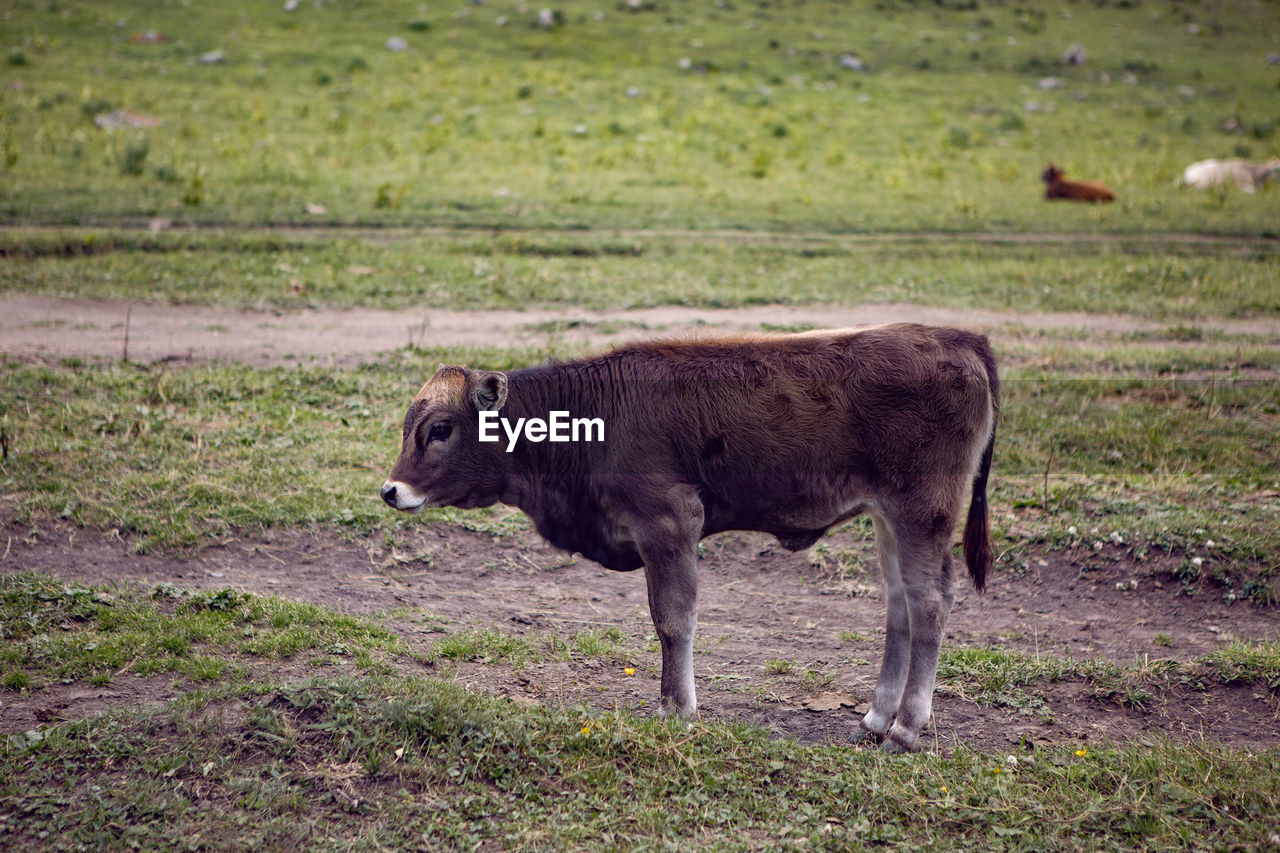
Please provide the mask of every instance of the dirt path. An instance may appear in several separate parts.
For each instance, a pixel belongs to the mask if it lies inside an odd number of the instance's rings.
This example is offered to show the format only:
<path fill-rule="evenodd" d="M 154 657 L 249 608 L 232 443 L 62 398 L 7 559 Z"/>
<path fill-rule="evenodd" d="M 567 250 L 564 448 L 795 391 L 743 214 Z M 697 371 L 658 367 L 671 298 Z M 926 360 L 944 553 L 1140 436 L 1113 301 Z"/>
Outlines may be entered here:
<path fill-rule="evenodd" d="M 499 538 L 446 525 L 418 528 L 400 535 L 391 551 L 321 532 L 281 531 L 208 550 L 191 559 L 136 554 L 121 538 L 62 525 L 30 527 L 0 524 L 0 573 L 31 569 L 86 583 L 169 583 L 188 588 L 237 587 L 376 617 L 415 647 L 427 650 L 442 634 L 490 626 L 514 633 L 553 633 L 565 640 L 583 630 L 617 628 L 625 638 L 625 659 L 547 660 L 516 669 L 504 663 L 439 663 L 426 673 L 450 676 L 476 689 L 529 701 L 620 707 L 650 713 L 658 694 L 659 661 L 648 616 L 643 578 L 637 573 L 618 574 L 551 549 L 528 532 Z M 743 718 L 788 735 L 824 742 L 841 742 L 869 698 L 882 654 L 884 610 L 876 577 L 842 577 L 830 566 L 784 551 L 763 534 L 726 534 L 709 539 L 701 568 L 700 617 L 695 666 L 702 713 L 715 719 Z M 948 630 L 948 645 L 996 646 L 1031 654 L 1132 665 L 1143 658 L 1193 661 L 1237 638 L 1279 639 L 1277 611 L 1239 602 L 1230 605 L 1210 586 L 1186 596 L 1157 558 L 1143 563 L 1117 547 L 1107 551 L 1035 553 L 1026 572 L 997 571 L 985 596 L 963 584 Z M 1280 696 L 1258 685 L 1232 687 L 1213 682 L 1203 691 L 1169 679 L 1140 704 L 1124 704 L 1080 680 L 1032 683 L 1007 692 L 998 705 L 977 702 L 952 685 L 939 686 L 933 744 L 945 750 L 959 743 L 993 752 L 1023 744 L 1211 738 L 1244 747 L 1280 742 Z M 171 677 L 121 678 L 101 688 L 73 685 L 22 695 L 0 691 L 0 731 L 19 731 L 114 704 L 165 700 L 182 688 Z M 832 547 L 858 545 L 845 532 L 827 538 Z M 791 672 L 769 672 L 769 661 L 791 661 Z"/>
<path fill-rule="evenodd" d="M 107 300 L 0 296 L 0 351 L 17 357 L 63 356 L 121 358 L 126 354 L 135 361 L 225 359 L 260 366 L 298 363 L 340 365 L 363 362 L 412 343 L 425 346 L 542 345 L 553 334 L 565 342 L 597 346 L 640 337 L 714 331 L 759 331 L 763 324 L 808 327 L 847 327 L 906 321 L 962 326 L 990 332 L 1008 328 L 1090 331 L 1109 334 L 1161 330 L 1163 325 L 1115 315 L 1063 314 L 1029 314 L 897 304 L 852 306 L 757 306 L 733 309 L 701 309 L 672 306 L 622 311 L 538 308 L 525 311 L 398 311 L 371 309 L 289 311 L 271 314 L 224 308 L 143 303 L 131 305 Z M 1280 336 L 1280 318 L 1205 323 L 1206 327 L 1232 334 Z"/>

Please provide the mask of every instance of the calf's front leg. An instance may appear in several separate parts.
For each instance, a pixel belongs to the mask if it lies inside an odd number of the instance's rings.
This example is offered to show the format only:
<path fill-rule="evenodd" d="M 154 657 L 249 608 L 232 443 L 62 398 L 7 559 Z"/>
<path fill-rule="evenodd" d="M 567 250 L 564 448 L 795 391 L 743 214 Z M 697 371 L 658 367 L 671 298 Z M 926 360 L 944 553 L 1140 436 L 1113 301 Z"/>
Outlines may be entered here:
<path fill-rule="evenodd" d="M 641 552 L 645 560 L 645 572 L 651 616 L 660 642 L 662 655 L 661 694 L 660 713 L 693 716 L 697 709 L 692 658 L 693 643 L 697 619 L 697 582 L 696 547 L 680 549 L 660 546 L 642 547 Z"/>
<path fill-rule="evenodd" d="M 693 716 L 697 710 L 692 657 L 694 635 L 697 621 L 697 543 L 703 527 L 703 508 L 694 489 L 680 484 L 660 493 L 660 498 L 634 499 L 627 523 L 644 564 L 651 615 L 661 646 L 662 662 L 660 713 Z"/>

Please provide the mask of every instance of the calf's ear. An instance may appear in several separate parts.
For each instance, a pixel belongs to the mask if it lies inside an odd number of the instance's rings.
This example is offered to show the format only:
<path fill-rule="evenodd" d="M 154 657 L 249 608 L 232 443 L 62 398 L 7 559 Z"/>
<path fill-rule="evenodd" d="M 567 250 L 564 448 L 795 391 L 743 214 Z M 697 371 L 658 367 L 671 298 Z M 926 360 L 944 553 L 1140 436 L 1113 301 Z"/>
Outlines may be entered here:
<path fill-rule="evenodd" d="M 499 410 L 507 398 L 507 378 L 505 374 L 500 372 L 486 372 L 480 376 L 473 392 L 472 399 L 478 411 Z"/>

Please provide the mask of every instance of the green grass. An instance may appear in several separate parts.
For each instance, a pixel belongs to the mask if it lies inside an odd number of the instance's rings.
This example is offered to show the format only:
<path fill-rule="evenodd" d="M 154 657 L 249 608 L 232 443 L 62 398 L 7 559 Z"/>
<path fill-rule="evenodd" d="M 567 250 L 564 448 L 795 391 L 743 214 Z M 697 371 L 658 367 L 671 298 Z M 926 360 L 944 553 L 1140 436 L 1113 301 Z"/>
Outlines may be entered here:
<path fill-rule="evenodd" d="M 1252 643 L 1236 641 L 1208 656 L 1207 662 L 1224 682 L 1231 683 L 1250 683 L 1261 682 L 1274 691 L 1280 688 L 1280 645 L 1274 642 Z"/>
<path fill-rule="evenodd" d="M 0 288 L 6 292 L 243 307 L 264 311 L 282 308 L 374 306 L 424 313 L 440 309 L 521 309 L 532 306 L 570 306 L 584 310 L 641 308 L 659 305 L 722 307 L 782 303 L 908 303 L 995 310 L 1124 314 L 1193 327 L 1200 318 L 1271 316 L 1280 310 L 1280 295 L 1273 281 L 1280 248 L 1266 244 L 1184 243 L 1174 240 L 1081 241 L 1055 238 L 1033 244 L 948 238 L 824 237 L 743 239 L 739 237 L 533 233 L 482 238 L 459 232 L 406 236 L 316 234 L 308 236 L 219 231 L 150 235 L 116 231 L 43 232 L 20 229 L 0 234 Z"/>
<path fill-rule="evenodd" d="M 250 663 L 278 661 L 308 650 L 328 659 L 348 657 L 364 668 L 408 652 L 395 635 L 362 621 L 309 604 L 227 590 L 193 593 L 164 584 L 148 591 L 135 587 L 89 587 L 28 573 L 0 575 L 0 672 L 4 688 L 38 690 L 53 684 L 82 681 L 105 685 L 124 672 L 145 676 L 172 672 L 194 682 L 241 679 L 248 673 Z"/>
<path fill-rule="evenodd" d="M 1280 385 L 1267 379 L 1182 380 L 1055 378 L 1033 375 L 1007 382 L 993 490 L 997 501 L 1012 508 L 1001 526 L 1009 540 L 1008 559 L 1017 566 L 1020 552 L 1028 545 L 1087 548 L 1121 545 L 1141 555 L 1148 551 L 1185 553 L 1186 581 L 1212 577 L 1229 600 L 1242 596 L 1273 604 L 1280 557 L 1274 537 L 1275 502 L 1267 497 L 1277 491 L 1274 433 L 1280 428 Z M 1243 568 L 1249 565 L 1262 567 L 1258 577 Z"/>
<path fill-rule="evenodd" d="M 1258 371 L 1280 369 L 1280 337 L 1264 335 L 1232 335 L 1194 325 L 1178 325 L 1156 331 L 1111 335 L 1094 331 L 1056 331 L 1028 330 L 1021 335 L 1015 328 L 1000 335 L 1006 372 L 1015 371 L 1014 375 L 1118 379 L 1124 378 L 1169 379 L 1196 377 L 1210 388 L 1258 377 Z"/>
<path fill-rule="evenodd" d="M 1273 380 L 1224 377 L 1221 381 L 1168 379 L 1121 379 L 1014 375 L 1003 383 L 1008 405 L 1003 407 L 1003 431 L 1011 438 L 1005 448 L 1005 463 L 1011 472 L 1031 472 L 1046 461 L 1032 457 L 1035 445 L 1018 439 L 1029 434 L 1050 442 L 1070 474 L 1093 478 L 1112 474 L 1132 482 L 1157 482 L 1190 474 L 1213 473 L 1241 491 L 1268 489 L 1274 484 L 1272 433 L 1280 423 L 1280 388 Z"/>
<path fill-rule="evenodd" d="M 587 657 L 596 657 L 612 659 L 618 659 L 627 655 L 627 650 L 624 644 L 624 636 L 618 628 L 606 628 L 595 630 L 589 630 L 576 633 L 571 638 L 571 646 L 577 654 Z"/>
<path fill-rule="evenodd" d="M 203 546 L 233 532 L 274 526 L 321 525 L 362 533 L 421 522 L 386 510 L 376 492 L 398 450 L 401 414 L 415 390 L 441 360 L 498 368 L 538 361 L 546 353 L 490 350 L 414 350 L 388 362 L 348 370 L 286 369 L 257 370 L 235 366 L 168 367 L 95 363 L 67 367 L 13 363 L 6 366 L 0 425 L 10 439 L 10 457 L 0 464 L 0 492 L 6 509 L 32 524 L 50 515 L 130 534 L 139 548 Z M 1280 385 L 1236 376 L 1215 358 L 1236 355 L 1213 345 L 1182 360 L 1224 369 L 1222 380 L 1112 378 L 1114 363 L 1077 363 L 1066 377 L 1015 367 L 1008 370 L 992 488 L 995 530 L 1011 566 L 1031 547 L 1091 547 L 1095 541 L 1186 554 L 1186 579 L 1213 578 L 1230 594 L 1275 601 L 1274 575 L 1280 560 L 1277 508 L 1266 496 L 1280 489 L 1275 434 L 1280 433 Z M 442 510 L 427 514 L 499 534 L 523 527 L 520 514 Z"/>
<path fill-rule="evenodd" d="M 537 7 L 409 8 L 389 0 L 324 4 L 289 13 L 275 0 L 223 5 L 23 0 L 11 4 L 0 41 L 0 218 L 25 223 L 138 222 L 157 215 L 182 223 L 328 222 L 523 227 L 705 227 L 853 230 L 1201 231 L 1274 234 L 1280 195 L 1179 191 L 1173 181 L 1189 162 L 1213 156 L 1275 157 L 1280 151 L 1274 69 L 1265 62 L 1280 33 L 1274 3 L 1073 3 L 1053 9 L 987 3 L 950 5 L 812 0 L 802 5 L 643 3 L 640 8 L 564 0 L 563 24 L 547 31 L 534 25 Z M 1104 207 L 1045 204 L 1037 177 L 1049 159 L 1074 176 L 1110 182 L 1121 200 Z M 115 109 L 156 118 L 157 127 L 103 132 L 92 119 Z M 1085 44 L 1090 60 L 1080 68 L 1062 65 L 1059 57 L 1074 40 Z M 856 55 L 871 68 L 864 74 L 841 67 L 845 55 Z M 167 36 L 159 45 L 130 40 L 149 29 Z M 225 64 L 202 65 L 199 55 L 224 50 Z M 383 47 L 391 35 L 409 42 L 401 53 Z"/>
<path fill-rule="evenodd" d="M 1252 642 L 1237 640 L 1222 648 L 1190 662 L 1182 662 L 1167 658 L 1141 657 L 1126 665 L 1100 659 L 1077 659 L 1049 654 L 1029 654 L 997 647 L 943 647 L 938 668 L 939 690 L 979 704 L 1014 709 L 1050 720 L 1054 713 L 1036 688 L 1038 684 L 1068 681 L 1083 683 L 1086 693 L 1099 700 L 1143 710 L 1159 695 L 1171 688 L 1184 687 L 1202 691 L 1211 683 L 1256 685 L 1274 692 L 1280 689 L 1280 643 L 1270 640 Z"/>
<path fill-rule="evenodd" d="M 1053 719 L 1050 707 L 1036 691 L 1036 685 L 1061 681 L 1080 681 L 1094 698 L 1143 710 L 1161 693 L 1178 685 L 1202 691 L 1209 683 L 1258 685 L 1273 692 L 1280 688 L 1280 644 L 1272 640 L 1234 640 L 1230 644 L 1193 661 L 1182 662 L 1164 658 L 1139 657 L 1127 665 L 1103 660 L 1080 660 L 1048 654 L 1029 654 L 998 647 L 943 647 L 937 671 L 941 690 L 987 706 L 1009 708 Z"/>
<path fill-rule="evenodd" d="M 544 849 L 867 849 L 883 847 L 1083 850 L 1257 848 L 1268 845 L 1280 799 L 1280 754 L 1275 749 L 1236 751 L 1202 743 L 1115 747 L 1102 743 L 1040 749 L 1010 757 L 958 750 L 952 755 L 885 756 L 876 751 L 771 740 L 763 730 L 727 723 L 666 723 L 588 709 L 532 707 L 472 694 L 452 683 L 384 676 L 207 690 L 154 710 L 120 712 L 13 737 L 0 748 L 0 821 L 11 849 L 165 847 Z"/>
<path fill-rule="evenodd" d="M 506 664 L 519 669 L 531 663 L 539 663 L 549 659 L 564 660 L 595 658 L 619 659 L 627 656 L 622 633 L 616 628 L 581 631 L 564 638 L 556 634 L 533 632 L 516 634 L 489 627 L 452 633 L 436 642 L 428 654 L 429 659 L 443 658 L 454 661 L 471 661 L 489 664 Z"/>
<path fill-rule="evenodd" d="M 561 848 L 865 849 L 878 846 L 1088 849 L 1252 847 L 1268 843 L 1280 797 L 1280 752 L 1164 742 L 1129 748 L 1098 742 L 989 755 L 960 748 L 947 755 L 888 756 L 872 750 L 771 739 L 766 730 L 729 722 L 665 722 L 591 708 L 528 705 L 470 692 L 455 683 L 398 674 L 404 647 L 379 626 L 323 608 L 222 590 L 194 594 L 165 584 L 154 589 L 76 586 L 33 574 L 0 576 L 0 661 L 20 649 L 33 682 L 90 680 L 118 665 L 98 650 L 128 644 L 136 672 L 184 672 L 167 664 L 174 654 L 263 659 L 249 682 L 234 666 L 215 670 L 179 699 L 12 734 L 0 742 L 0 821 L 8 849 L 300 847 L 309 849 L 442 848 L 528 849 Z M 1257 683 L 1280 687 L 1280 663 L 1275 642 L 1236 643 L 1195 662 L 1138 661 L 1128 667 L 989 649 L 946 648 L 939 672 L 943 688 L 983 703 L 1036 709 L 1035 685 L 1065 679 L 1084 679 L 1098 696 L 1139 705 L 1170 684 Z M 381 661 L 358 676 L 316 676 L 294 683 L 272 676 L 273 661 L 304 650 Z M 527 655 L 613 655 L 624 637 L 607 629 L 525 647 Z M 493 664 L 519 666 L 511 634 L 463 631 L 457 648 Z M 821 689 L 830 678 L 787 661 L 771 661 L 766 671 L 795 675 L 803 687 Z M 277 636 L 306 631 L 309 641 L 281 648 Z"/>
<path fill-rule="evenodd" d="M 434 654 L 447 659 L 465 661 L 476 660 L 487 663 L 498 662 L 510 663 L 517 668 L 540 656 L 541 650 L 537 642 L 526 637 L 487 629 L 452 634 L 436 643 L 433 649 Z"/>
<path fill-rule="evenodd" d="M 398 450 L 398 423 L 414 392 L 441 360 L 502 364 L 536 360 L 537 354 L 472 350 L 407 356 L 399 363 L 346 371 L 310 369 L 257 371 L 232 365 L 172 371 L 160 366 L 6 366 L 0 424 L 10 439 L 10 457 L 0 465 L 6 505 L 25 513 L 37 509 L 83 523 L 118 528 L 136 537 L 137 547 L 204 545 L 232 531 L 303 524 L 321 524 L 364 531 L 405 521 L 389 513 L 376 494 Z M 430 513 L 431 518 L 454 517 L 452 510 Z"/>
<path fill-rule="evenodd" d="M 1188 663 L 1166 658 L 1138 658 L 1126 665 L 1100 659 L 1077 659 L 1049 654 L 1028 654 L 999 647 L 943 647 L 937 677 L 945 690 L 984 705 L 1019 709 L 1023 712 L 1053 716 L 1045 700 L 1032 689 L 1036 684 L 1069 681 L 1081 681 L 1093 697 L 1143 709 L 1156 694 L 1174 685 L 1202 689 L 1215 678 L 1224 682 L 1256 683 L 1274 689 L 1280 670 L 1275 656 L 1279 647 L 1272 640 L 1254 643 L 1236 642 L 1225 659 L 1217 652 Z"/>

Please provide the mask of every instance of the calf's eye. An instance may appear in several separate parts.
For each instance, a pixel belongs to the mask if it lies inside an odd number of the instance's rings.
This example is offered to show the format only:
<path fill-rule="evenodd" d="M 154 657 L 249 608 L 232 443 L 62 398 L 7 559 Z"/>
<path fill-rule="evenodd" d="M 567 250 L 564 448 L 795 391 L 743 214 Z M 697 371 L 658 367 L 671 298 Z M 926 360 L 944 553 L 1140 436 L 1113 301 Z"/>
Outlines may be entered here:
<path fill-rule="evenodd" d="M 443 423 L 437 423 L 431 427 L 428 437 L 428 441 L 443 441 L 447 439 L 451 433 L 451 425 Z"/>

